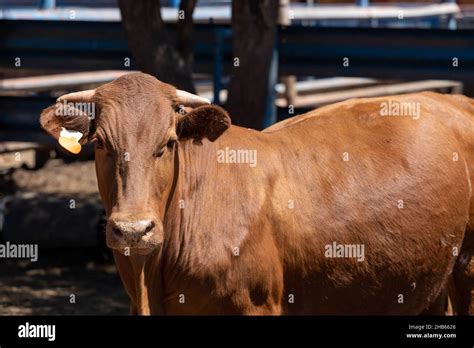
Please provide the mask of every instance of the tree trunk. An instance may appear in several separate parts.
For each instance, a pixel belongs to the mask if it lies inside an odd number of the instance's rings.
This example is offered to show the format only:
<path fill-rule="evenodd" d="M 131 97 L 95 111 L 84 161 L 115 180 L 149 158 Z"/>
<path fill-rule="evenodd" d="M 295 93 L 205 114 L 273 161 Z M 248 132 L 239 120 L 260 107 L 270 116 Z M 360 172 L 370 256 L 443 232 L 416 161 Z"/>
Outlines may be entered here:
<path fill-rule="evenodd" d="M 174 43 L 161 16 L 161 5 L 159 0 L 142 0 L 138 1 L 118 0 L 119 6 L 121 11 L 122 23 L 126 33 L 130 49 L 139 69 L 156 77 L 162 81 L 193 93 L 195 92 L 192 77 L 192 45 L 193 27 L 192 14 L 197 0 L 182 0 L 180 7 L 184 14 L 184 18 L 178 19 L 177 28 L 178 44 Z"/>
<path fill-rule="evenodd" d="M 275 41 L 279 4 L 279 0 L 233 0 L 232 6 L 233 52 L 234 57 L 227 107 L 234 124 L 258 129 L 262 128 L 268 94 L 269 75 Z"/>

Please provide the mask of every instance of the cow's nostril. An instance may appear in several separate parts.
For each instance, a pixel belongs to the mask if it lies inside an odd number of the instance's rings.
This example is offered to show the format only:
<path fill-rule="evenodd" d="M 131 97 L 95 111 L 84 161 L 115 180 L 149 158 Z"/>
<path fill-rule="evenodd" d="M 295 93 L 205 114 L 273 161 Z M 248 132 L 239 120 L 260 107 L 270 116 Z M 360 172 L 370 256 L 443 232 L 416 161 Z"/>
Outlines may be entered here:
<path fill-rule="evenodd" d="M 155 226 L 155 223 L 152 221 L 151 221 L 146 228 L 144 234 L 146 234 L 151 231 L 152 231 Z"/>
<path fill-rule="evenodd" d="M 118 238 L 122 238 L 123 236 L 123 234 L 121 230 L 117 228 L 113 228 L 112 231 L 113 235 Z"/>
<path fill-rule="evenodd" d="M 151 220 L 138 220 L 133 221 L 121 220 L 114 220 L 112 223 L 111 229 L 110 231 L 111 235 L 116 242 L 120 241 L 126 243 L 132 246 L 140 242 L 143 237 L 147 236 L 149 239 L 156 225 L 155 222 Z"/>

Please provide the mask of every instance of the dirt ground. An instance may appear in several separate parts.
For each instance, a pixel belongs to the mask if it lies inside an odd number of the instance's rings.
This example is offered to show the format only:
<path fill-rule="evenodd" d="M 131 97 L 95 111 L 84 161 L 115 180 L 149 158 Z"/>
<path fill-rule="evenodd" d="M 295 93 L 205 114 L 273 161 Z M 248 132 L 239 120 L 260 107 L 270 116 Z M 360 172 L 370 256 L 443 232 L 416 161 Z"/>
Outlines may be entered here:
<path fill-rule="evenodd" d="M 95 250 L 78 249 L 74 250 L 49 250 L 45 252 L 39 251 L 40 256 L 37 262 L 31 262 L 27 260 L 0 260 L 0 315 L 128 315 L 128 298 L 124 291 L 113 261 L 105 262 L 97 259 Z"/>
<path fill-rule="evenodd" d="M 39 247 L 38 261 L 11 259 L 0 258 L 0 315 L 128 315 L 128 300 L 110 254 L 103 244 L 103 233 L 99 226 L 102 214 L 102 208 L 98 194 L 93 161 L 66 163 L 59 159 L 49 160 L 44 168 L 35 171 L 22 169 L 0 175 L 0 231 L 1 243 L 8 241 L 19 243 L 36 243 Z M 77 206 L 70 210 L 71 198 Z"/>

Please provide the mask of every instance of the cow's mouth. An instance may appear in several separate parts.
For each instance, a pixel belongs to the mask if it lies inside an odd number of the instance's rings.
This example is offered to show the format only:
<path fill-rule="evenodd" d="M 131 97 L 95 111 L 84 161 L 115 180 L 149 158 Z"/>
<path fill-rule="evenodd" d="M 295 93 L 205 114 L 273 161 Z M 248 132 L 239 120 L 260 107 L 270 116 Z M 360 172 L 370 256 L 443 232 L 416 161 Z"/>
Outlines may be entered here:
<path fill-rule="evenodd" d="M 151 253 L 161 245 L 161 242 L 153 241 L 142 241 L 132 246 L 124 242 L 111 240 L 107 239 L 107 246 L 112 249 L 118 251 L 123 254 L 127 256 L 139 255 L 143 256 Z"/>

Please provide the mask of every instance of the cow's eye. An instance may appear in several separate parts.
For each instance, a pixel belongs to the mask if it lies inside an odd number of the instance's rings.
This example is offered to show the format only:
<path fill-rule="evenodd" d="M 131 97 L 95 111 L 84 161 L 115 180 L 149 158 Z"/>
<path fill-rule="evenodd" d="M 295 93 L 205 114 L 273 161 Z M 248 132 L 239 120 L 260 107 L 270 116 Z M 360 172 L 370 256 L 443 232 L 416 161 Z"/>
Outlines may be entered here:
<path fill-rule="evenodd" d="M 95 144 L 95 148 L 98 149 L 104 149 L 104 145 L 102 141 L 98 138 L 94 138 L 93 143 Z"/>
<path fill-rule="evenodd" d="M 166 149 L 171 150 L 172 150 L 175 143 L 175 140 L 173 139 L 169 139 L 165 146 L 163 146 L 155 151 L 154 154 L 155 157 L 161 157 L 164 153 Z"/>
<path fill-rule="evenodd" d="M 172 149 L 175 143 L 175 139 L 169 139 L 166 146 L 167 146 L 168 149 Z"/>
<path fill-rule="evenodd" d="M 166 148 L 164 147 L 161 148 L 155 151 L 153 155 L 155 156 L 153 157 L 161 157 L 163 154 Z"/>

